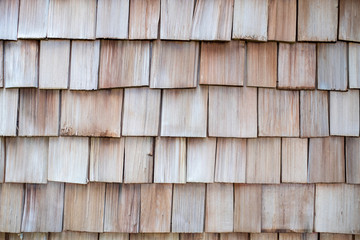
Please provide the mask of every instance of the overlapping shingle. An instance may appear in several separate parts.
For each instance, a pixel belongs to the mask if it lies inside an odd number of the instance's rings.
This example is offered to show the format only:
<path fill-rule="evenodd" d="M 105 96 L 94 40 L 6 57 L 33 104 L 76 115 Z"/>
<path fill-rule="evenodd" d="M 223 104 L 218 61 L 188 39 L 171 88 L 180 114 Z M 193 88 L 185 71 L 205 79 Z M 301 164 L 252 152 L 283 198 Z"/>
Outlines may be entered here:
<path fill-rule="evenodd" d="M 351 41 L 360 42 L 360 31 L 358 25 L 360 21 L 360 15 L 358 14 L 360 10 L 360 5 L 359 1 L 353 0 L 340 0 L 339 3 L 339 39 L 342 40 L 346 40 Z"/>
<path fill-rule="evenodd" d="M 0 30 L 0 39 L 15 40 L 17 39 L 18 19 L 18 17 L 19 11 L 18 13 L 19 5 L 20 5 L 19 0 L 4 0 L 0 2 L 0 25 L 2 26 Z"/>
<path fill-rule="evenodd" d="M 348 61 L 349 67 L 349 88 L 360 88 L 360 44 L 354 43 L 349 43 L 348 45 L 349 63 Z"/>
<path fill-rule="evenodd" d="M 346 138 L 346 182 L 352 184 L 360 184 L 360 163 L 359 159 L 360 153 L 360 138 Z"/>
<path fill-rule="evenodd" d="M 0 89 L 0 119 L 1 117 L 0 126 L 0 135 L 3 136 L 16 136 L 17 126 L 17 111 L 19 95 L 19 90 L 17 89 L 8 89 L 2 88 L 4 89 Z"/>

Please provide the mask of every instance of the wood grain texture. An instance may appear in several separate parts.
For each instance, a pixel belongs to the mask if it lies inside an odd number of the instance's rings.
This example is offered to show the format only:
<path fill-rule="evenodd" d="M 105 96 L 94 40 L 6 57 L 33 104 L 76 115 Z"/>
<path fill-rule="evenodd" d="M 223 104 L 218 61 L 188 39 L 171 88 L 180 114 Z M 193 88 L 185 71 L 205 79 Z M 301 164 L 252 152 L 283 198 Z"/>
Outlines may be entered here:
<path fill-rule="evenodd" d="M 161 11 L 160 34 L 160 39 L 175 40 L 189 40 L 191 35 L 193 16 L 194 9 L 194 5 L 195 1 L 193 0 L 180 0 L 176 1 L 168 0 L 161 0 Z"/>
<path fill-rule="evenodd" d="M 214 86 L 209 86 L 209 117 L 208 121 L 209 123 L 208 132 L 209 136 L 226 137 L 250 138 L 257 136 L 257 89 L 255 88 L 226 87 Z"/>
<path fill-rule="evenodd" d="M 338 0 L 298 0 L 298 18 L 297 41 L 313 41 L 332 42 L 337 40 L 338 18 Z"/>
<path fill-rule="evenodd" d="M 161 136 L 182 137 L 206 137 L 207 131 L 208 87 L 206 86 L 200 86 L 194 89 L 167 89 L 163 90 L 161 120 Z"/>
<path fill-rule="evenodd" d="M 100 233 L 99 236 L 99 240 L 129 240 L 129 234 L 123 233 Z"/>
<path fill-rule="evenodd" d="M 29 87 L 38 87 L 38 59 L 39 45 L 37 41 L 33 40 L 20 40 L 18 41 L 6 41 L 4 44 L 4 76 L 5 84 L 4 84 L 6 88 Z"/>
<path fill-rule="evenodd" d="M 273 42 L 263 43 L 248 42 L 247 45 L 247 86 L 276 88 L 277 79 L 277 44 Z"/>
<path fill-rule="evenodd" d="M 247 153 L 246 176 L 246 183 L 280 183 L 280 173 L 281 143 L 281 138 L 260 138 L 256 139 L 247 139 Z"/>
<path fill-rule="evenodd" d="M 297 7 L 297 0 L 269 0 L 268 19 L 268 40 L 271 40 L 287 42 L 294 42 L 296 41 Z"/>
<path fill-rule="evenodd" d="M 96 31 L 96 38 L 101 38 L 122 39 L 128 39 L 128 30 L 129 8 L 129 0 L 99 0 L 97 4 L 97 8 Z"/>
<path fill-rule="evenodd" d="M 159 131 L 160 119 L 161 94 L 161 90 L 153 89 L 147 87 L 142 88 L 126 88 L 124 91 L 124 103 L 122 133 L 123 136 L 157 136 Z"/>
<path fill-rule="evenodd" d="M 339 42 L 335 43 L 319 43 L 317 47 L 317 61 L 318 89 L 329 90 L 338 90 L 343 91 L 347 90 L 348 82 L 348 66 L 347 61 L 348 57 L 347 50 L 347 46 L 346 42 Z"/>
<path fill-rule="evenodd" d="M 309 143 L 309 168 L 308 172 L 309 178 L 309 182 L 313 183 L 324 182 L 334 183 L 337 182 L 345 182 L 345 160 L 344 137 L 329 137 L 327 138 L 310 138 Z"/>
<path fill-rule="evenodd" d="M 156 234 L 150 233 L 146 233 L 148 234 L 130 234 L 130 240 L 179 240 L 179 234 L 173 233 L 154 233 Z"/>
<path fill-rule="evenodd" d="M 219 85 L 225 85 L 242 86 L 244 81 L 245 75 L 245 43 L 242 41 L 231 41 L 226 43 L 206 42 L 202 42 L 201 45 L 200 72 L 200 84 Z"/>
<path fill-rule="evenodd" d="M 315 89 L 316 69 L 316 44 L 308 43 L 297 43 L 293 44 L 281 43 L 279 45 L 278 83 L 278 87 L 284 89 Z"/>
<path fill-rule="evenodd" d="M 173 194 L 172 217 L 172 232 L 191 233 L 203 232 L 204 227 L 205 209 L 205 184 L 193 184 L 189 183 L 184 185 L 178 184 L 174 185 Z"/>
<path fill-rule="evenodd" d="M 350 90 L 347 92 L 339 92 L 331 91 L 330 94 L 330 135 L 353 136 L 359 136 L 359 90 Z"/>
<path fill-rule="evenodd" d="M 360 16 L 358 13 L 360 10 L 360 5 L 359 1 L 353 0 L 340 0 L 339 3 L 340 7 L 339 14 L 339 39 L 342 40 L 346 40 L 351 41 L 360 42 L 360 31 L 358 25 L 360 21 Z"/>
<path fill-rule="evenodd" d="M 154 138 L 148 137 L 125 137 L 125 149 L 124 182 L 127 183 L 151 183 L 153 178 L 153 168 L 154 142 Z"/>
<path fill-rule="evenodd" d="M 248 185 L 236 184 L 234 186 L 234 232 L 261 232 L 261 204 L 262 189 L 261 185 L 247 184 Z"/>
<path fill-rule="evenodd" d="M 17 233 L 20 232 L 21 220 L 23 208 L 24 196 L 24 184 L 0 184 L 0 200 L 1 204 L 0 211 L 0 231 L 3 232 Z"/>
<path fill-rule="evenodd" d="M 39 0 L 31 1 L 21 0 L 20 3 L 19 13 L 18 34 L 18 38 L 45 38 L 47 31 L 48 12 L 49 6 L 49 0 Z"/>
<path fill-rule="evenodd" d="M 237 39 L 244 39 L 262 41 L 267 41 L 268 19 L 268 0 L 234 0 L 234 6 L 233 29 L 232 38 Z"/>
<path fill-rule="evenodd" d="M 154 173 L 154 183 L 186 183 L 186 138 L 164 138 L 158 137 L 157 139 L 156 137 L 155 148 Z"/>
<path fill-rule="evenodd" d="M 233 184 L 225 184 L 215 183 L 213 184 L 207 184 L 206 198 L 205 213 L 205 232 L 232 232 L 233 230 Z"/>
<path fill-rule="evenodd" d="M 172 197 L 172 184 L 141 184 L 141 199 L 140 232 L 150 233 L 165 232 L 170 232 L 171 217 Z"/>
<path fill-rule="evenodd" d="M 66 184 L 65 188 L 64 211 L 64 216 L 63 231 L 75 231 L 98 232 L 103 232 L 104 213 L 105 195 L 105 183 L 89 183 L 85 185 L 73 184 Z"/>
<path fill-rule="evenodd" d="M 320 233 L 320 240 L 352 240 L 353 238 L 354 237 L 350 234 L 344 234 L 324 233 Z"/>
<path fill-rule="evenodd" d="M 330 232 L 354 234 L 360 234 L 360 216 L 357 211 L 360 207 L 360 202 L 358 201 L 360 197 L 360 185 L 336 184 L 320 184 L 316 186 L 316 192 L 315 207 L 316 211 L 314 229 L 318 232 Z"/>
<path fill-rule="evenodd" d="M 48 240 L 48 233 L 23 233 L 22 238 L 23 239 L 19 238 L 22 237 L 18 235 L 19 239 L 24 240 Z"/>
<path fill-rule="evenodd" d="M 105 213 L 104 222 L 104 232 L 116 232 L 135 233 L 139 231 L 140 223 L 140 196 L 141 190 L 140 185 L 132 184 L 107 184 L 106 189 Z"/>
<path fill-rule="evenodd" d="M 86 39 L 95 39 L 96 15 L 97 0 L 50 0 L 49 9 L 48 27 L 47 38 L 63 38 Z"/>
<path fill-rule="evenodd" d="M 0 1 L 0 26 L 2 26 L 0 30 L 0 39 L 12 40 L 16 40 L 17 38 L 18 23 L 19 5 L 19 0 L 2 0 L 4 1 Z"/>
<path fill-rule="evenodd" d="M 160 0 L 130 0 L 130 6 L 129 29 L 129 39 L 156 39 L 158 35 L 158 27 L 160 15 Z"/>
<path fill-rule="evenodd" d="M 259 127 L 259 136 L 271 136 L 294 137 L 299 136 L 299 92 L 297 91 L 286 91 L 271 89 L 259 89 L 258 92 L 259 96 L 258 97 L 259 105 L 258 103 Z"/>
<path fill-rule="evenodd" d="M 100 64 L 99 77 L 99 88 L 113 88 L 122 87 L 145 86 L 149 86 L 150 43 L 147 41 L 127 41 L 103 40 L 101 42 Z"/>
<path fill-rule="evenodd" d="M 124 150 L 124 138 L 91 138 L 90 161 L 90 169 L 89 173 L 90 177 L 90 181 L 103 182 L 122 182 L 123 176 Z"/>
<path fill-rule="evenodd" d="M 2 88 L 4 85 L 4 45 L 3 41 L 0 40 L 0 87 Z"/>
<path fill-rule="evenodd" d="M 49 236 L 49 240 L 97 240 L 98 238 L 98 233 L 90 233 L 72 232 L 62 232 L 60 233 L 50 233 Z"/>
<path fill-rule="evenodd" d="M 5 170 L 5 138 L 0 137 L 0 183 L 3 183 L 4 182 Z"/>
<path fill-rule="evenodd" d="M 91 92 L 89 91 L 62 91 L 61 106 L 61 113 L 60 134 L 70 136 L 74 135 L 79 136 L 87 136 L 120 137 L 121 127 L 121 113 L 123 97 L 123 89 L 114 89 L 112 90 L 103 90 Z"/>
<path fill-rule="evenodd" d="M 322 137 L 329 136 L 329 95 L 327 91 L 301 91 L 300 94 L 300 137 Z"/>
<path fill-rule="evenodd" d="M 16 136 L 17 122 L 17 111 L 18 107 L 19 91 L 18 89 L 7 89 L 3 88 L 1 89 L 0 90 L 0 120 L 1 118 L 0 125 L 0 136 Z"/>
<path fill-rule="evenodd" d="M 40 49 L 39 72 L 39 89 L 68 89 L 69 74 L 70 54 L 70 40 L 41 40 L 40 43 Z"/>
<path fill-rule="evenodd" d="M 220 236 L 220 240 L 247 240 L 249 239 L 248 234 L 249 233 L 221 233 Z"/>
<path fill-rule="evenodd" d="M 214 0 L 212 1 L 200 0 L 196 2 L 194 14 L 192 29 L 192 34 L 191 39 L 196 40 L 208 40 L 231 41 L 231 35 L 233 15 L 233 0 Z"/>
<path fill-rule="evenodd" d="M 360 44 L 354 43 L 350 43 L 348 44 L 349 48 L 348 50 L 349 58 L 348 62 L 349 66 L 349 88 L 360 88 Z"/>
<path fill-rule="evenodd" d="M 47 174 L 48 150 L 49 142 L 47 138 L 7 138 L 6 143 L 6 169 L 5 180 L 6 182 L 33 183 L 47 183 Z"/>
<path fill-rule="evenodd" d="M 59 110 L 60 102 L 60 95 L 59 91 L 55 90 L 22 89 L 20 91 L 19 120 L 19 129 L 18 136 L 57 136 L 59 132 L 59 120 L 60 114 Z"/>
<path fill-rule="evenodd" d="M 86 184 L 88 180 L 88 171 L 89 143 L 89 139 L 84 137 L 49 137 L 49 147 L 48 170 L 48 180 L 50 181 L 67 182 L 83 184 Z"/>
<path fill-rule="evenodd" d="M 278 234 L 276 233 L 250 233 L 250 240 L 277 240 L 278 238 Z"/>
<path fill-rule="evenodd" d="M 193 41 L 191 42 L 169 41 L 153 41 L 152 50 L 151 68 L 150 79 L 150 88 L 192 88 L 196 87 L 197 83 L 198 62 L 199 54 L 199 43 Z"/>
<path fill-rule="evenodd" d="M 21 232 L 61 232 L 62 228 L 64 200 L 64 185 L 65 184 L 61 183 L 50 182 L 46 184 L 26 184 L 25 195 L 24 212 L 22 218 Z"/>
<path fill-rule="evenodd" d="M 205 183 L 210 182 L 214 182 L 214 173 L 216 149 L 216 138 L 187 138 L 187 145 L 187 177 L 186 182 L 203 182 Z"/>
<path fill-rule="evenodd" d="M 283 184 L 279 185 L 262 185 L 262 231 L 273 231 L 275 230 L 293 232 L 312 232 L 313 228 L 314 206 L 314 200 L 315 186 L 308 184 Z"/>
<path fill-rule="evenodd" d="M 246 163 L 246 139 L 226 138 L 218 138 L 217 141 L 216 157 L 215 178 L 215 182 L 225 182 L 245 183 Z"/>
<path fill-rule="evenodd" d="M 318 233 L 279 233 L 279 240 L 318 240 Z"/>
<path fill-rule="evenodd" d="M 346 182 L 352 184 L 360 184 L 360 160 L 359 162 L 360 156 L 360 139 L 358 138 L 354 138 L 350 137 L 352 138 L 346 138 Z"/>
<path fill-rule="evenodd" d="M 180 240 L 220 240 L 220 237 L 218 233 L 182 233 L 184 234 L 180 234 Z"/>
<path fill-rule="evenodd" d="M 282 138 L 282 155 L 281 162 L 282 169 L 281 173 L 282 177 L 281 181 L 287 183 L 307 183 L 308 146 L 308 138 Z"/>
<path fill-rule="evenodd" d="M 75 90 L 92 90 L 97 89 L 98 85 L 99 56 L 100 54 L 100 41 L 72 41 L 71 46 L 71 55 L 70 80 L 70 89 Z"/>

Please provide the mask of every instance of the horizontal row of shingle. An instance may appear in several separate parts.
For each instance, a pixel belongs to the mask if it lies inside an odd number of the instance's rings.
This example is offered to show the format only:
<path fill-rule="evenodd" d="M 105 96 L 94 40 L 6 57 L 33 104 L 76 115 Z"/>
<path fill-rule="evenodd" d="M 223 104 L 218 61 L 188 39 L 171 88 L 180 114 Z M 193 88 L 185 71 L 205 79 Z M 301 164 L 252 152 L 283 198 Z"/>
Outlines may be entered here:
<path fill-rule="evenodd" d="M 0 39 L 35 38 L 63 38 L 86 39 L 104 38 L 127 39 L 157 39 L 160 35 L 160 39 L 197 40 L 216 40 L 245 39 L 263 41 L 272 40 L 292 42 L 296 40 L 296 32 L 298 41 L 336 41 L 337 39 L 353 41 L 360 41 L 360 29 L 358 28 L 360 4 L 357 0 L 255 0 L 197 0 L 182 1 L 160 0 L 65 0 L 36 0 L 32 1 L 20 0 L 2 0 L 0 6 Z"/>
<path fill-rule="evenodd" d="M 85 184 L 89 181 L 93 182 L 158 183 L 214 182 L 233 183 L 341 183 L 360 184 L 360 138 L 347 138 L 339 137 L 303 139 L 297 138 L 260 138 L 256 139 L 210 138 L 199 139 L 171 138 L 136 137 L 116 138 L 54 137 L 48 138 L 44 137 L 19 138 L 0 138 L 0 182 L 21 183 L 46 183 L 52 181 Z"/>
<path fill-rule="evenodd" d="M 199 84 L 263 87 L 285 89 L 312 89 L 345 91 L 349 88 L 360 88 L 360 44 L 340 42 L 334 43 L 261 43 L 255 43 L 239 41 L 233 41 L 226 43 L 201 43 L 201 52 L 199 42 L 150 41 L 128 41 L 112 40 L 90 41 L 50 40 L 21 40 L 16 42 L 8 41 L 0 42 L 0 87 L 12 88 L 33 87 L 44 89 L 57 89 L 88 90 L 109 88 L 149 86 L 152 88 L 194 88 Z M 4 77 L 1 72 L 4 67 Z M 4 57 L 4 66 L 2 62 Z"/>
<path fill-rule="evenodd" d="M 64 231 L 146 233 L 171 232 L 191 233 L 204 232 L 323 232 L 356 234 L 360 234 L 360 185 L 334 184 L 291 184 L 269 185 L 219 184 L 120 184 L 90 183 L 86 185 L 69 184 L 51 182 L 42 185 L 30 184 L 0 184 L 0 230 L 6 232 L 59 232 Z"/>
<path fill-rule="evenodd" d="M 174 89 L 154 90 L 147 87 L 91 91 L 48 90 L 30 89 L 0 89 L 0 136 L 94 136 L 111 137 L 130 136 L 219 137 L 254 138 L 259 137 L 313 137 L 340 136 L 359 136 L 359 90 L 350 90 L 346 92 L 324 91 L 292 91 L 260 88 L 209 86 L 200 86 L 194 89 Z"/>
<path fill-rule="evenodd" d="M 325 233 L 317 234 L 319 233 L 249 233 L 180 233 L 182 234 L 174 233 L 134 233 L 130 234 L 120 233 L 92 233 L 70 232 L 64 232 L 60 233 L 31 233 L 15 234 L 17 233 L 0 234 L 0 239 L 3 240 L 319 240 L 360 240 L 360 235 L 339 234 Z"/>

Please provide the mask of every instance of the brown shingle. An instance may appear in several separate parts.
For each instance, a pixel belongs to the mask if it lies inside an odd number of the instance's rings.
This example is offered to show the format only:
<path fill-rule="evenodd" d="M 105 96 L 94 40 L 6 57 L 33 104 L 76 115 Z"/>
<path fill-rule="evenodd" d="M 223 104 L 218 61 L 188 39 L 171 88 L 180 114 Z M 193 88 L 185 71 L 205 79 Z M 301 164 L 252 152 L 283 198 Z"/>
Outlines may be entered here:
<path fill-rule="evenodd" d="M 148 233 L 146 234 L 130 234 L 130 240 L 179 240 L 179 234 L 171 233 L 158 233 L 154 234 L 152 233 Z"/>
<path fill-rule="evenodd" d="M 19 12 L 18 35 L 19 38 L 46 38 L 48 16 L 49 0 L 43 0 L 27 1 L 21 0 L 20 5 Z"/>
<path fill-rule="evenodd" d="M 2 88 L 4 89 L 0 89 L 0 120 L 1 118 L 0 125 L 0 136 L 16 136 L 17 124 L 17 111 L 18 107 L 19 91 L 18 89 L 8 89 Z"/>
<path fill-rule="evenodd" d="M 320 233 L 320 240 L 352 240 L 353 238 L 354 237 L 350 234 L 342 234 L 334 233 L 336 234 L 332 233 Z"/>
<path fill-rule="evenodd" d="M 19 0 L 2 0 L 4 1 L 0 1 L 0 26 L 2 26 L 0 29 L 0 39 L 15 40 L 17 39 L 18 21 Z"/>
<path fill-rule="evenodd" d="M 349 83 L 349 88 L 360 88 L 360 44 L 354 43 L 349 43 L 349 47 L 348 51 L 349 57 Z"/>
<path fill-rule="evenodd" d="M 278 240 L 278 234 L 276 233 L 250 233 L 250 240 Z"/>
<path fill-rule="evenodd" d="M 3 183 L 4 182 L 5 170 L 5 138 L 0 137 L 0 183 Z"/>
<path fill-rule="evenodd" d="M 99 240 L 129 240 L 129 234 L 123 233 L 100 233 L 99 236 Z"/>
<path fill-rule="evenodd" d="M 71 232 L 63 232 L 59 233 L 49 233 L 49 240 L 97 240 L 98 238 L 98 233 L 89 233 Z"/>
<path fill-rule="evenodd" d="M 249 237 L 247 233 L 221 233 L 220 236 L 220 240 L 248 240 L 249 238 Z"/>
<path fill-rule="evenodd" d="M 24 184 L 0 184 L 0 200 L 1 204 L 0 211 L 0 232 L 20 232 L 21 220 L 23 208 L 24 196 Z"/>
<path fill-rule="evenodd" d="M 360 21 L 360 17 L 359 13 L 360 9 L 360 2 L 356 0 L 340 0 L 339 23 L 339 40 L 344 40 L 360 42 L 360 30 L 358 24 Z"/>
<path fill-rule="evenodd" d="M 355 137 L 357 138 L 346 138 L 346 182 L 352 184 L 360 184 L 360 160 L 359 162 L 360 156 L 360 138 Z"/>

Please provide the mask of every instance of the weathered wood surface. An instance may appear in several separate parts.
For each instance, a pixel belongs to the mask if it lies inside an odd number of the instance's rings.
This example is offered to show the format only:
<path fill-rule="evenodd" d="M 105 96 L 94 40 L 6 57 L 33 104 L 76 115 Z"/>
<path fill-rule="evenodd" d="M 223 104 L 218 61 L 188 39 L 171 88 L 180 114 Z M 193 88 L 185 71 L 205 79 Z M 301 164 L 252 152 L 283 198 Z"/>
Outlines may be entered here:
<path fill-rule="evenodd" d="M 262 189 L 261 185 L 249 185 L 235 184 L 234 187 L 234 232 L 261 232 L 261 208 L 262 210 L 261 203 Z"/>
<path fill-rule="evenodd" d="M 315 186 L 310 184 L 284 184 L 280 185 L 262 185 L 262 231 L 274 231 L 274 230 L 294 232 L 312 232 L 313 228 L 314 208 L 314 200 Z"/>
<path fill-rule="evenodd" d="M 358 24 L 360 21 L 360 17 L 359 13 L 360 9 L 360 2 L 356 0 L 340 0 L 339 3 L 340 7 L 339 14 L 339 40 L 346 40 L 351 41 L 360 42 L 360 30 Z"/>
<path fill-rule="evenodd" d="M 77 136 L 87 136 L 120 137 L 121 127 L 121 116 L 123 96 L 123 89 L 114 89 L 112 90 L 101 90 L 93 92 L 87 91 L 62 91 L 61 106 L 61 113 L 60 134 L 68 136 L 76 135 Z"/>
<path fill-rule="evenodd" d="M 124 91 L 124 95 L 122 135 L 125 136 L 157 136 L 159 132 L 160 111 L 161 101 L 161 90 L 156 89 L 152 89 L 145 87 L 147 88 L 126 88 Z"/>
<path fill-rule="evenodd" d="M 64 38 L 87 39 L 91 39 L 95 38 L 96 16 L 97 0 L 50 0 L 49 7 L 48 29 L 47 34 L 47 38 Z"/>
<path fill-rule="evenodd" d="M 13 232 L 17 233 L 20 232 L 22 212 L 23 212 L 24 194 L 24 184 L 0 184 L 0 200 L 1 204 L 0 211 L 0 232 L 8 232 L 12 233 Z"/>
<path fill-rule="evenodd" d="M 5 170 L 5 138 L 0 137 L 0 183 L 3 183 L 4 182 Z"/>
<path fill-rule="evenodd" d="M 22 219 L 21 231 L 26 232 L 60 232 L 62 231 L 64 199 L 64 183 L 50 182 L 44 185 L 42 184 L 27 184 L 25 191 L 25 198 L 24 209 Z"/>
<path fill-rule="evenodd" d="M 225 137 L 232 137 L 249 138 L 257 136 L 257 89 L 255 88 L 226 87 L 214 86 L 209 86 L 209 115 L 208 120 L 209 124 L 208 131 L 208 136 Z"/>
<path fill-rule="evenodd" d="M 329 95 L 327 91 L 300 91 L 300 137 L 322 137 L 329 136 Z"/>
<path fill-rule="evenodd" d="M 267 41 L 268 33 L 267 34 L 268 26 L 268 0 L 234 0 L 234 9 L 233 26 L 233 30 L 232 37 L 235 39 L 244 39 L 262 41 Z"/>
<path fill-rule="evenodd" d="M 98 88 L 98 75 L 99 65 L 100 45 L 100 41 L 71 41 L 71 55 L 70 80 L 70 89 L 75 90 L 93 90 Z"/>
<path fill-rule="evenodd" d="M 298 20 L 297 37 L 298 41 L 313 41 L 332 42 L 337 40 L 338 20 L 338 0 L 298 0 Z"/>
<path fill-rule="evenodd" d="M 172 214 L 172 232 L 191 233 L 203 232 L 204 226 L 205 212 L 204 214 L 205 206 L 205 184 L 193 184 L 190 183 L 181 185 L 179 184 L 174 185 L 173 193 Z"/>
<path fill-rule="evenodd" d="M 195 1 L 193 0 L 180 0 L 176 1 L 168 0 L 161 0 L 161 11 L 160 34 L 160 38 L 168 40 L 189 40 L 191 35 L 192 26 L 194 9 L 194 5 Z"/>
<path fill-rule="evenodd" d="M 53 233 L 49 233 L 49 240 L 97 240 L 98 238 L 98 233 L 86 233 L 76 232 L 72 232 L 68 231 L 70 232 Z"/>
<path fill-rule="evenodd" d="M 208 87 L 206 86 L 200 86 L 194 89 L 163 89 L 161 118 L 161 136 L 182 137 L 206 137 L 207 131 Z"/>
<path fill-rule="evenodd" d="M 64 209 L 64 216 L 63 231 L 74 231 L 97 232 L 103 232 L 104 213 L 105 195 L 105 183 L 90 183 L 85 185 L 73 184 L 66 184 L 65 188 Z"/>
<path fill-rule="evenodd" d="M 47 167 L 48 157 L 48 150 L 49 142 L 47 138 L 36 137 L 30 138 L 17 138 L 6 138 L 6 168 L 5 181 L 8 182 L 31 183 L 47 183 L 47 176 L 48 171 Z"/>
<path fill-rule="evenodd" d="M 99 240 L 129 240 L 129 234 L 125 233 L 100 233 L 99 236 Z"/>
<path fill-rule="evenodd" d="M 104 232 L 116 232 L 135 233 L 139 231 L 140 223 L 140 197 L 141 189 L 140 185 L 134 184 L 107 184 L 106 189 L 105 211 L 104 222 Z"/>
<path fill-rule="evenodd" d="M 129 0 L 99 0 L 97 4 L 96 30 L 96 37 L 99 38 L 124 39 L 128 38 L 128 32 L 129 10 Z"/>
<path fill-rule="evenodd" d="M 315 183 L 322 182 L 327 182 L 331 183 L 338 182 L 345 182 L 345 160 L 344 137 L 329 137 L 327 138 L 310 138 L 309 143 L 309 160 L 308 165 L 309 182 Z"/>
<path fill-rule="evenodd" d="M 2 88 L 4 85 L 4 44 L 3 42 L 5 41 L 0 41 L 0 87 Z"/>
<path fill-rule="evenodd" d="M 275 88 L 276 86 L 278 70 L 277 62 L 277 44 L 273 42 L 263 43 L 257 43 L 249 42 L 247 45 L 247 86 L 262 87 L 266 87 Z"/>
<path fill-rule="evenodd" d="M 2 26 L 0 29 L 0 39 L 11 40 L 16 40 L 17 38 L 18 23 L 19 5 L 20 5 L 19 0 L 2 0 L 4 1 L 0 1 L 0 26 Z"/>
<path fill-rule="evenodd" d="M 348 68 L 349 74 L 349 87 L 352 88 L 360 88 L 360 44 L 354 43 L 349 43 L 348 46 L 349 47 L 348 52 L 349 56 L 349 60 L 348 65 L 349 63 L 349 70 Z"/>
<path fill-rule="evenodd" d="M 124 138 L 91 138 L 90 159 L 90 166 L 89 175 L 90 181 L 101 182 L 122 182 L 123 176 L 124 150 Z"/>
<path fill-rule="evenodd" d="M 156 138 L 155 147 L 154 170 L 154 183 L 186 183 L 186 138 L 169 138 L 159 137 Z"/>
<path fill-rule="evenodd" d="M 170 41 L 154 41 L 152 47 L 151 71 L 150 76 L 150 88 L 192 88 L 196 87 L 197 83 L 199 48 L 199 43 L 194 41 L 190 42 Z"/>
<path fill-rule="evenodd" d="M 20 3 L 19 13 L 18 34 L 18 38 L 45 38 L 47 33 L 48 10 L 49 8 L 49 0 L 39 0 L 27 1 L 22 0 Z"/>
<path fill-rule="evenodd" d="M 100 64 L 99 77 L 99 88 L 114 88 L 121 87 L 144 86 L 149 86 L 150 50 L 150 43 L 147 41 L 126 41 L 106 40 L 102 40 L 101 43 Z"/>
<path fill-rule="evenodd" d="M 70 53 L 70 40 L 41 40 L 40 43 L 40 49 L 39 72 L 39 89 L 68 89 L 69 75 Z"/>
<path fill-rule="evenodd" d="M 320 240 L 352 240 L 353 238 L 354 237 L 350 234 L 340 234 L 334 233 L 336 234 L 330 233 L 320 233 Z"/>
<path fill-rule="evenodd" d="M 233 230 L 233 184 L 225 184 L 215 183 L 213 184 L 208 184 L 206 193 L 205 218 L 205 232 L 232 232 Z"/>
<path fill-rule="evenodd" d="M 359 90 L 350 90 L 347 92 L 339 92 L 331 91 L 330 94 L 330 135 L 353 136 L 359 136 L 359 111 L 360 113 L 359 104 Z"/>
<path fill-rule="evenodd" d="M 279 233 L 279 240 L 318 240 L 318 233 Z"/>
<path fill-rule="evenodd" d="M 0 120 L 1 118 L 0 125 L 0 136 L 16 136 L 17 124 L 17 113 L 19 94 L 19 90 L 17 89 L 7 89 L 3 88 L 1 89 L 0 90 Z"/>
<path fill-rule="evenodd" d="M 89 139 L 84 137 L 49 137 L 48 174 L 48 181 L 68 182 L 73 183 L 86 184 L 88 180 L 88 171 L 89 143 Z"/>
<path fill-rule="evenodd" d="M 281 173 L 282 177 L 281 181 L 287 183 L 307 183 L 308 156 L 308 138 L 282 138 L 282 144 L 281 148 L 282 150 L 282 154 L 281 163 L 282 169 Z"/>
<path fill-rule="evenodd" d="M 180 240 L 220 240 L 220 237 L 218 233 L 182 233 L 184 234 L 180 234 Z"/>
<path fill-rule="evenodd" d="M 247 139 L 247 154 L 246 177 L 246 183 L 280 183 L 281 153 L 281 138 L 260 138 L 256 139 Z"/>
<path fill-rule="evenodd" d="M 316 193 L 315 206 L 316 212 L 315 219 L 314 230 L 318 232 L 331 232 L 353 234 L 360 234 L 360 217 L 359 213 L 360 203 L 359 199 L 360 197 L 360 185 L 334 184 L 319 184 L 316 188 Z"/>
<path fill-rule="evenodd" d="M 141 184 L 141 193 L 140 228 L 140 232 L 148 233 L 157 232 L 170 232 L 171 218 L 172 194 L 172 184 Z"/>
<path fill-rule="evenodd" d="M 179 240 L 179 234 L 175 233 L 149 233 L 145 234 L 130 234 L 130 240 Z"/>
<path fill-rule="evenodd" d="M 16 234 L 17 236 L 16 240 L 48 240 L 48 233 L 23 233 L 22 236 L 18 234 Z M 11 239 L 8 240 L 14 240 L 10 238 L 12 237 L 8 237 Z"/>
<path fill-rule="evenodd" d="M 215 178 L 215 182 L 226 182 L 245 183 L 246 165 L 246 139 L 226 138 L 218 138 L 217 141 L 216 157 Z"/>
<path fill-rule="evenodd" d="M 306 43 L 297 43 L 293 44 L 281 43 L 279 45 L 278 83 L 278 88 L 289 89 L 315 89 L 316 69 L 316 44 Z"/>
<path fill-rule="evenodd" d="M 231 41 L 231 35 L 233 15 L 233 0 L 215 0 L 211 1 L 201 0 L 197 0 L 196 3 L 194 14 L 192 29 L 192 34 L 191 39 L 196 40 L 208 40 Z"/>
<path fill-rule="evenodd" d="M 268 40 L 282 41 L 287 42 L 296 42 L 297 6 L 297 0 L 269 0 L 268 19 Z"/>
<path fill-rule="evenodd" d="M 360 138 L 346 138 L 346 182 L 352 184 L 360 184 Z"/>
<path fill-rule="evenodd" d="M 272 89 L 258 89 L 258 102 L 259 100 L 258 108 L 259 136 L 274 136 L 291 137 L 295 137 L 299 136 L 299 121 L 300 123 L 299 114 L 299 91 L 284 91 Z M 247 119 L 250 118 L 246 115 Z"/>
<path fill-rule="evenodd" d="M 250 240 L 278 240 L 278 234 L 276 233 L 250 233 Z"/>
<path fill-rule="evenodd" d="M 220 240 L 247 240 L 249 239 L 248 234 L 249 233 L 221 233 L 220 236 Z"/>
<path fill-rule="evenodd" d="M 130 5 L 129 28 L 129 39 L 156 39 L 158 35 L 158 26 L 160 15 L 160 0 L 130 0 Z"/>
<path fill-rule="evenodd" d="M 34 40 L 20 40 L 18 41 L 6 41 L 4 44 L 4 70 L 5 88 L 31 87 L 38 87 L 38 63 L 39 43 Z"/>

